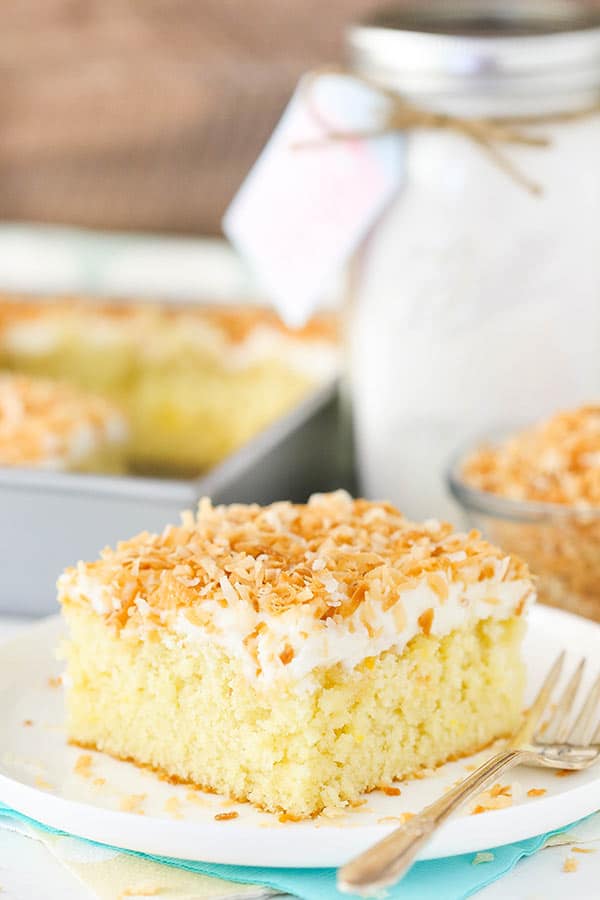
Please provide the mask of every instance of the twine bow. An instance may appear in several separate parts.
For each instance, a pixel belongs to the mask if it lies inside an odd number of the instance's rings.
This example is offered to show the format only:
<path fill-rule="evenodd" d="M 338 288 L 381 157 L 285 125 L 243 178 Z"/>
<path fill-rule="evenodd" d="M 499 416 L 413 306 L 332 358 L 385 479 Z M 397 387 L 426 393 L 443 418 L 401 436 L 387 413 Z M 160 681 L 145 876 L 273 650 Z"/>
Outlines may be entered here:
<path fill-rule="evenodd" d="M 304 141 L 296 146 L 312 146 L 331 140 L 341 140 L 373 138 L 400 131 L 423 129 L 451 132 L 463 135 L 477 144 L 490 157 L 492 161 L 517 183 L 534 195 L 542 195 L 543 187 L 524 173 L 503 150 L 503 145 L 517 145 L 542 148 L 550 146 L 552 142 L 549 137 L 531 133 L 528 129 L 536 126 L 577 121 L 600 113 L 600 99 L 578 110 L 536 115 L 492 117 L 466 117 L 431 111 L 413 104 L 397 93 L 365 77 L 341 68 L 330 67 L 314 71 L 308 75 L 307 90 L 311 90 L 315 80 L 322 75 L 329 74 L 347 75 L 387 98 L 388 107 L 380 124 L 371 128 L 342 130 L 328 129 L 323 139 Z"/>

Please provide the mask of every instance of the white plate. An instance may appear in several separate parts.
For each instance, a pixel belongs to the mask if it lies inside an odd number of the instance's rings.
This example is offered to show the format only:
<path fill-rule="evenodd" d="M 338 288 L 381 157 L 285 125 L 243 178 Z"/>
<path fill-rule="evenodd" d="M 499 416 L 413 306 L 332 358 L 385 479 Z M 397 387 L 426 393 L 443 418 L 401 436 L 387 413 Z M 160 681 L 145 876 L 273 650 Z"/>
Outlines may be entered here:
<path fill-rule="evenodd" d="M 486 753 L 442 767 L 433 776 L 401 784 L 401 796 L 391 797 L 378 792 L 368 795 L 366 807 L 337 818 L 323 818 L 301 823 L 280 823 L 277 817 L 218 797 L 188 791 L 185 786 L 173 786 L 132 765 L 93 753 L 91 778 L 73 771 L 82 751 L 67 745 L 63 728 L 62 692 L 47 681 L 62 670 L 53 653 L 61 634 L 61 622 L 55 617 L 33 626 L 0 650 L 0 800 L 42 823 L 98 842 L 153 854 L 237 865 L 311 867 L 337 866 L 387 833 L 397 824 L 383 819 L 419 810 L 465 774 L 466 766 L 484 760 Z M 447 822 L 426 849 L 423 859 L 484 850 L 560 827 L 600 808 L 600 767 L 565 777 L 535 769 L 518 769 L 502 781 L 512 786 L 513 806 L 474 816 L 468 812 Z M 529 668 L 528 701 L 559 648 L 568 648 L 570 666 L 580 654 L 587 654 L 594 670 L 600 654 L 600 626 L 558 611 L 540 607 L 532 610 L 525 650 Z M 130 795 L 144 795 L 141 815 L 120 811 L 120 804 Z M 238 818 L 217 822 L 213 816 L 226 810 L 237 810 Z M 545 796 L 532 799 L 526 795 L 529 788 L 546 788 Z M 588 685 L 593 673 L 587 672 Z"/>

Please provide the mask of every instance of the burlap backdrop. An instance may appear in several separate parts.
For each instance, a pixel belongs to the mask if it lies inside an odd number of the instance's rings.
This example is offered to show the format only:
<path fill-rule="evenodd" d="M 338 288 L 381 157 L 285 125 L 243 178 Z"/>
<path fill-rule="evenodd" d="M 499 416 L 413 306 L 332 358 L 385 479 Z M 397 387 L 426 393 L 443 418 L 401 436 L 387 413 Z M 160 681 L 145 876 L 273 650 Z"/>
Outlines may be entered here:
<path fill-rule="evenodd" d="M 118 228 L 205 233 L 218 232 L 221 213 L 273 127 L 300 73 L 310 66 L 342 57 L 342 28 L 348 20 L 377 4 L 369 0 L 60 0 L 23 0 L 0 5 L 0 219 L 33 220 Z"/>

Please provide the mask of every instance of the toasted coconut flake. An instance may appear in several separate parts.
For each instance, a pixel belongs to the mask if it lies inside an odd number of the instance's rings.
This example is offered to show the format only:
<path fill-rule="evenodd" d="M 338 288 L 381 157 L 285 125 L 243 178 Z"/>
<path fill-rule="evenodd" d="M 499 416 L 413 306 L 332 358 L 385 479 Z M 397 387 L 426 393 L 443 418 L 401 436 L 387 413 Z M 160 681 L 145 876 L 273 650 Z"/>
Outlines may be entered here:
<path fill-rule="evenodd" d="M 89 395 L 66 383 L 31 378 L 25 375 L 5 372 L 0 374 L 0 466 L 49 466 L 63 468 L 76 463 L 78 458 L 78 438 L 85 434 L 98 446 L 108 442 L 112 431 L 126 433 L 125 423 L 117 409 L 108 401 L 101 397 Z"/>
<path fill-rule="evenodd" d="M 425 635 L 429 635 L 431 631 L 432 626 L 434 617 L 434 610 L 431 608 L 427 608 L 418 618 L 418 623 L 422 631 Z"/>
<path fill-rule="evenodd" d="M 449 592 L 448 584 L 445 578 L 439 572 L 433 572 L 428 575 L 427 579 L 427 583 L 438 596 L 442 602 L 447 599 Z"/>
<path fill-rule="evenodd" d="M 600 507 L 600 406 L 585 406 L 572 411 L 560 412 L 548 420 L 519 433 L 497 446 L 482 446 L 469 456 L 463 466 L 463 476 L 466 482 L 478 489 L 515 499 Z"/>
<path fill-rule="evenodd" d="M 534 522 L 489 517 L 487 529 L 490 535 L 509 550 L 516 549 L 528 562 L 539 578 L 539 596 L 542 601 L 600 621 L 600 474 L 600 405 L 591 405 L 556 414 L 548 420 L 514 435 L 499 445 L 480 447 L 465 460 L 461 473 L 465 483 L 476 489 L 516 501 L 556 504 L 562 506 L 561 515 L 549 515 Z M 525 596 L 516 613 L 521 613 L 528 603 Z"/>
<path fill-rule="evenodd" d="M 512 805 L 512 790 L 510 785 L 505 785 L 495 784 L 490 789 L 479 796 L 478 801 L 472 811 L 473 815 L 480 814 L 484 812 L 506 808 Z"/>
<path fill-rule="evenodd" d="M 287 644 L 284 649 L 280 654 L 279 657 L 282 663 L 285 665 L 289 664 L 293 660 L 294 656 L 294 651 L 292 647 Z"/>
<path fill-rule="evenodd" d="M 543 788 L 532 788 L 527 791 L 527 796 L 531 798 L 539 797 L 544 795 L 547 793 L 547 789 Z"/>
<path fill-rule="evenodd" d="M 278 816 L 278 820 L 280 823 L 293 822 L 297 822 L 302 821 L 302 818 L 298 816 L 295 816 L 289 813 L 283 813 Z"/>

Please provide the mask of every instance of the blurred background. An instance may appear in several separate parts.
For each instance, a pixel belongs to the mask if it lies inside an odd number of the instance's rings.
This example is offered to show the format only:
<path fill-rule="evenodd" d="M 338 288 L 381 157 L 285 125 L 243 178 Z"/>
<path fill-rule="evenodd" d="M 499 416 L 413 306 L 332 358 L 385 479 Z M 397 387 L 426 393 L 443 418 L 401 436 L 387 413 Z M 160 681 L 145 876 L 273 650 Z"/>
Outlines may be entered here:
<path fill-rule="evenodd" d="M 22 0 L 0 6 L 0 371 L 64 382 L 111 403 L 126 420 L 120 468 L 96 467 L 105 477 L 85 476 L 67 459 L 65 481 L 32 469 L 50 466 L 40 453 L 25 475 L 10 433 L 13 472 L 0 460 L 0 525 L 13 539 L 0 546 L 0 567 L 14 578 L 0 603 L 46 607 L 57 571 L 75 558 L 94 556 L 100 546 L 144 528 L 160 528 L 205 493 L 217 500 L 269 501 L 342 486 L 394 502 L 409 518 L 441 517 L 479 527 L 547 572 L 546 598 L 600 619 L 600 493 L 560 501 L 568 509 L 557 529 L 551 492 L 544 500 L 545 531 L 527 503 L 499 512 L 463 488 L 456 465 L 469 448 L 551 418 L 561 409 L 596 407 L 600 393 L 600 252 L 600 0 L 396 0 L 386 12 L 373 0 Z M 443 117 L 365 140 L 331 141 L 325 124 L 347 114 L 362 123 L 364 97 L 323 110 L 313 99 L 302 109 L 304 126 L 319 136 L 320 152 L 293 154 L 294 141 L 281 141 L 288 168 L 274 166 L 246 224 L 245 242 L 230 229 L 238 254 L 222 236 L 222 216 L 269 138 L 303 73 L 343 61 L 354 74 L 345 80 L 385 101 Z M 290 307 L 301 297 L 303 276 L 312 269 L 316 318 L 297 331 L 275 310 L 272 271 L 277 268 Z M 600 413 L 572 419 L 594 435 L 583 465 L 589 484 L 600 484 Z M 46 530 L 43 578 L 28 570 L 26 541 L 33 511 Z M 14 427 L 14 412 L 28 405 L 6 390 L 4 425 Z M 536 451 L 536 479 L 557 479 Z M 593 523 L 580 528 L 579 505 L 594 510 Z M 546 458 L 568 458 L 560 441 Z M 40 486 L 55 505 L 37 506 Z M 508 518 L 516 527 L 508 534 L 494 530 Z M 344 245 L 345 229 L 356 224 L 354 237 Z M 511 132 L 492 120 L 509 116 Z"/>
<path fill-rule="evenodd" d="M 3 126 L 0 144 L 0 220 L 71 224 L 101 228 L 218 235 L 223 211 L 273 128 L 301 73 L 316 64 L 342 59 L 344 26 L 376 5 L 370 0 L 285 0 L 147 0 L 143 3 L 120 0 L 21 0 L 16 4 L 3 4 L 0 16 L 0 108 Z"/>

